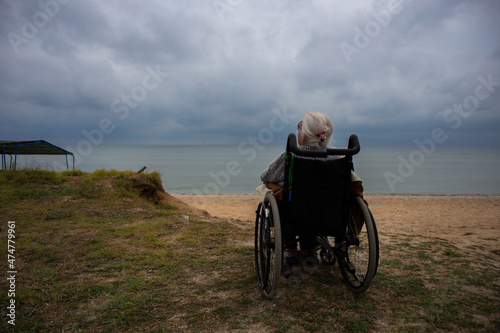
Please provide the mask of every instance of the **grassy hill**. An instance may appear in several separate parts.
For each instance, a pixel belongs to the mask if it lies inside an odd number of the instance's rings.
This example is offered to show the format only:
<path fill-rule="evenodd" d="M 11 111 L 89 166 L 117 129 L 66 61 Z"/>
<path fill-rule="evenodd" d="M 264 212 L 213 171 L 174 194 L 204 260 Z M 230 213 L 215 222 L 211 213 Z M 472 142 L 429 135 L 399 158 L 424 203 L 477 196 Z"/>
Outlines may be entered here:
<path fill-rule="evenodd" d="M 444 239 L 381 233 L 381 261 L 378 273 L 370 289 L 362 295 L 354 295 L 344 286 L 338 269 L 323 266 L 282 281 L 279 297 L 272 301 L 265 300 L 258 289 L 253 266 L 253 223 L 246 221 L 216 219 L 190 208 L 164 192 L 158 172 L 143 174 L 101 170 L 92 173 L 22 170 L 18 171 L 0 171 L 0 205 L 2 213 L 0 228 L 0 247 L 3 251 L 0 288 L 1 315 L 0 331 L 71 332 L 175 332 L 183 331 L 326 332 L 363 332 L 380 331 L 397 332 L 456 331 L 500 332 L 500 310 L 499 253 L 470 249 L 459 249 Z M 9 297 L 8 239 L 9 221 L 15 222 L 15 282 L 15 297 Z M 8 306 L 13 298 L 16 303 L 15 326 L 8 323 Z"/>

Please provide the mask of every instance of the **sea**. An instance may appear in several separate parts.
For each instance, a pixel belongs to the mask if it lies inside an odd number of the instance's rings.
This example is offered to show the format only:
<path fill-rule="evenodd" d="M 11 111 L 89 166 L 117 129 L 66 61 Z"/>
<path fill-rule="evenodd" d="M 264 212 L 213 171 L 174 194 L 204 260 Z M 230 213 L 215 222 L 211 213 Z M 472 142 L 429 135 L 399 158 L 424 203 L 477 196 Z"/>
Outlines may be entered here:
<path fill-rule="evenodd" d="M 164 187 L 167 192 L 175 194 L 256 194 L 256 187 L 260 185 L 260 174 L 276 156 L 284 150 L 284 146 L 262 146 L 202 145 L 191 146 L 159 145 L 139 145 L 135 146 L 117 145 L 101 145 L 94 147 L 87 156 L 78 156 L 75 168 L 88 172 L 103 169 L 127 170 L 138 171 L 144 167 L 146 172 L 158 171 L 162 177 Z M 365 147 L 353 157 L 355 172 L 363 181 L 366 195 L 379 195 L 402 194 L 409 195 L 500 195 L 500 148 L 418 147 Z M 43 156 L 29 157 L 19 156 L 17 165 L 32 164 L 34 158 L 37 165 L 56 165 L 66 164 L 64 157 L 56 156 L 47 157 Z M 73 161 L 69 158 L 70 169 Z"/>

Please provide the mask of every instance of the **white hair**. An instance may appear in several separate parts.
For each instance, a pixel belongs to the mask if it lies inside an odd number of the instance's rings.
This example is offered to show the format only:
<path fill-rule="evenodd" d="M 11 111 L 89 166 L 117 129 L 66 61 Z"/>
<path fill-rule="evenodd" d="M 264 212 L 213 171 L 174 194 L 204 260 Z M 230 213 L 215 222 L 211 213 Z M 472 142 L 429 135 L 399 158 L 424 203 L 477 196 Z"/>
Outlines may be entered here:
<path fill-rule="evenodd" d="M 325 114 L 318 112 L 309 112 L 304 116 L 302 126 L 302 133 L 306 136 L 307 144 L 310 146 L 325 149 L 328 145 L 333 135 L 333 125 L 329 117 Z"/>

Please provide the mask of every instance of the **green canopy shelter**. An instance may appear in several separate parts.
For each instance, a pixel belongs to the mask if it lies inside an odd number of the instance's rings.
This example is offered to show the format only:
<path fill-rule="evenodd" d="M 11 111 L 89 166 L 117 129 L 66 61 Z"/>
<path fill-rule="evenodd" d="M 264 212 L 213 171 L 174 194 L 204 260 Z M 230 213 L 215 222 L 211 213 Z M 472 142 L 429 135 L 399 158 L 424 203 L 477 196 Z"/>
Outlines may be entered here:
<path fill-rule="evenodd" d="M 61 148 L 54 145 L 46 141 L 42 140 L 37 140 L 35 141 L 0 141 L 0 151 L 2 155 L 2 169 L 6 170 L 8 167 L 6 155 L 10 155 L 9 170 L 14 165 L 14 169 L 15 169 L 17 162 L 17 155 L 65 155 L 66 159 L 66 166 L 69 171 L 68 156 L 69 155 L 73 157 L 73 171 L 74 169 L 75 159 L 73 153 Z M 14 164 L 12 163 L 12 158 L 14 155 Z"/>

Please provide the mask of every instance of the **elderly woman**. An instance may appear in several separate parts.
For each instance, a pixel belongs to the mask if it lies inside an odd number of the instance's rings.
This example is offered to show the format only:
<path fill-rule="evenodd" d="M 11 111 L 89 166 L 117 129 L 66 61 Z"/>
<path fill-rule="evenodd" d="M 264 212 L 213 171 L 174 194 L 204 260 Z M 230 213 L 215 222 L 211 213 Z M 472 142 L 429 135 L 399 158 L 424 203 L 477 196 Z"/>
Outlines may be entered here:
<path fill-rule="evenodd" d="M 327 147 L 333 135 L 333 126 L 329 117 L 323 113 L 317 112 L 309 112 L 304 116 L 303 120 L 298 123 L 297 129 L 298 133 L 297 137 L 300 148 L 307 150 L 326 150 Z M 273 160 L 265 171 L 260 176 L 262 182 L 270 189 L 278 200 L 281 201 L 283 192 L 285 168 L 285 161 L 286 151 L 284 151 Z M 304 261 L 309 264 L 317 264 L 318 261 L 315 249 L 317 244 L 314 238 L 308 237 L 299 237 L 300 247 L 304 255 Z M 290 266 L 298 265 L 299 261 L 298 257 L 297 244 L 295 240 L 295 235 L 284 235 L 284 241 L 286 252 L 285 257 L 286 263 Z M 351 191 L 363 198 L 363 188 L 361 180 L 352 172 Z M 334 155 L 329 158 L 335 158 Z"/>

